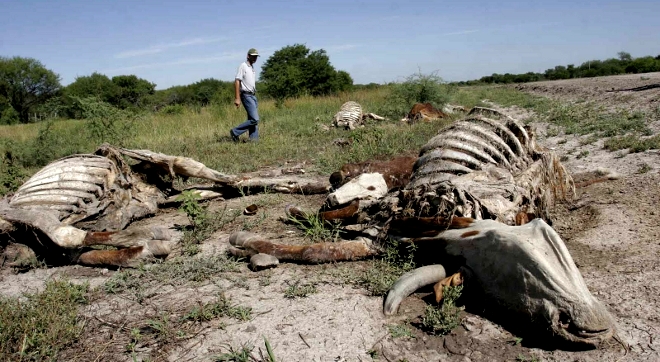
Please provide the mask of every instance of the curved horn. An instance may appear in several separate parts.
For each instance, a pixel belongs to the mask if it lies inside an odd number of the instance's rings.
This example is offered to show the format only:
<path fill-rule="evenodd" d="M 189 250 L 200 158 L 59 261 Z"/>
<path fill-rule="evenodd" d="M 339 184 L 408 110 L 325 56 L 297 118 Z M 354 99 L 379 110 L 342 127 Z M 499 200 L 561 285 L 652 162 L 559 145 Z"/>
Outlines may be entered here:
<path fill-rule="evenodd" d="M 390 289 L 384 303 L 383 311 L 385 315 L 391 315 L 395 314 L 402 300 L 421 287 L 438 282 L 446 277 L 446 272 L 443 266 L 438 264 L 439 265 L 430 265 L 418 268 L 403 274 Z"/>

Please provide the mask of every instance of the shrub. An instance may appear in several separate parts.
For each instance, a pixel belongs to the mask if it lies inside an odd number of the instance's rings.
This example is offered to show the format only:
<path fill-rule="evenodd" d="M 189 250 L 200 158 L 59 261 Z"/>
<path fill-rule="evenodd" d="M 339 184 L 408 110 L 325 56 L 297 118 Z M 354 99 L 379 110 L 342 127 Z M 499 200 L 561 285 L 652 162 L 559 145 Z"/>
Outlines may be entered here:
<path fill-rule="evenodd" d="M 13 107 L 9 106 L 3 110 L 0 116 L 0 124 L 10 125 L 12 124 L 16 124 L 20 121 L 18 112 L 15 111 Z"/>
<path fill-rule="evenodd" d="M 426 74 L 419 72 L 409 76 L 403 82 L 393 83 L 389 84 L 391 92 L 387 100 L 385 108 L 380 110 L 383 115 L 394 118 L 399 118 L 405 116 L 410 110 L 414 103 L 430 103 L 435 107 L 440 109 L 448 102 L 455 91 L 456 87 L 445 82 L 436 73 Z"/>
<path fill-rule="evenodd" d="M 89 133 L 90 138 L 99 144 L 106 142 L 114 145 L 123 146 L 125 142 L 129 137 L 132 132 L 133 124 L 137 117 L 133 113 L 119 109 L 105 102 L 99 100 L 98 98 L 91 97 L 89 98 L 77 98 L 82 110 L 83 118 L 87 120 L 86 126 Z"/>
<path fill-rule="evenodd" d="M 0 160 L 0 195 L 4 195 L 17 189 L 25 180 L 27 176 L 25 171 L 17 165 L 11 151 L 6 151 L 2 158 Z"/>
<path fill-rule="evenodd" d="M 164 107 L 160 110 L 160 114 L 161 113 L 169 115 L 179 115 L 184 113 L 185 109 L 186 108 L 182 105 L 178 104 L 173 104 L 175 105 L 168 105 Z"/>

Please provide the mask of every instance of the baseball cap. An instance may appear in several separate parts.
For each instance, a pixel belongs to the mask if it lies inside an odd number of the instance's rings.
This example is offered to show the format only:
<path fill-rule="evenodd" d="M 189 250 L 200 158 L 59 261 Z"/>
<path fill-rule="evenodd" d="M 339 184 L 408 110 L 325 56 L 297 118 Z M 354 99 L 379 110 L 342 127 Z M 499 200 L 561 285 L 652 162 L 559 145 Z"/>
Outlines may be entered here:
<path fill-rule="evenodd" d="M 257 50 L 254 48 L 252 48 L 248 50 L 248 55 L 259 56 L 259 54 Z"/>

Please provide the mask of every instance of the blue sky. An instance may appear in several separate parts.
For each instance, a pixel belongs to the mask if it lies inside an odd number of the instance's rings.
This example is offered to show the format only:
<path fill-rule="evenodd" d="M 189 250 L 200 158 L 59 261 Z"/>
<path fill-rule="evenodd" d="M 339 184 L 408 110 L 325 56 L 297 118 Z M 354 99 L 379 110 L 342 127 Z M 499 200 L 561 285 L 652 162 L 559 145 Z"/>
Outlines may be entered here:
<path fill-rule="evenodd" d="M 660 1 L 540 1 L 530 0 L 468 1 L 318 1 L 314 0 L 270 1 L 191 1 L 7 0 L 0 7 L 0 55 L 33 57 L 60 75 L 63 85 L 96 71 L 108 75 L 135 74 L 157 84 L 158 89 L 193 83 L 203 78 L 232 79 L 239 63 L 244 60 L 248 48 L 256 47 L 262 55 L 257 66 L 279 48 L 297 43 L 306 44 L 311 50 L 326 49 L 335 68 L 349 72 L 356 83 L 396 81 L 420 70 L 424 73 L 435 72 L 448 81 L 473 79 L 494 73 L 540 71 L 559 64 L 579 64 L 587 60 L 614 57 L 618 51 L 627 51 L 634 57 L 660 54 Z"/>

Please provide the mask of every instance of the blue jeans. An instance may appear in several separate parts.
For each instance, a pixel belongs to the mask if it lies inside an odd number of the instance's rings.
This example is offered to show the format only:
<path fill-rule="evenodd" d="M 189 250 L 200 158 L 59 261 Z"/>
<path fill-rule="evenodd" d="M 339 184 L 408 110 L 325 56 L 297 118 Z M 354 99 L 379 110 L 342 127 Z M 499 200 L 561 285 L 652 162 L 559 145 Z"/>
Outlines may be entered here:
<path fill-rule="evenodd" d="M 247 131 L 249 132 L 249 139 L 255 141 L 259 139 L 258 129 L 259 117 L 257 110 L 258 104 L 256 96 L 251 94 L 241 93 L 240 95 L 241 101 L 247 113 L 248 119 L 244 122 L 232 129 L 231 132 L 232 135 L 237 137 Z"/>

